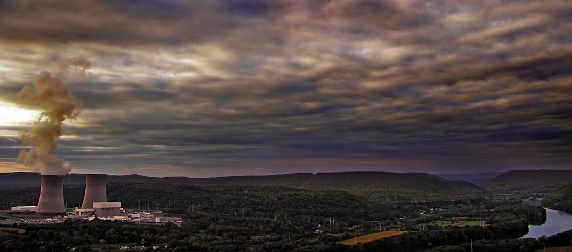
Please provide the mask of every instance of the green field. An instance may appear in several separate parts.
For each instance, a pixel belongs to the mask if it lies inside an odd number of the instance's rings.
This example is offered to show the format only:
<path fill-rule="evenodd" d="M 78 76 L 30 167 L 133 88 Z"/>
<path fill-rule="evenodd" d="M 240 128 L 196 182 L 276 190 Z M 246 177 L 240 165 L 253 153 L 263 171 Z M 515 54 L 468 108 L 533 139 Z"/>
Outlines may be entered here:
<path fill-rule="evenodd" d="M 565 246 L 563 247 L 557 247 L 542 249 L 537 250 L 534 252 L 544 252 L 542 251 L 549 252 L 572 252 L 572 247 L 570 246 Z"/>
<path fill-rule="evenodd" d="M 478 226 L 482 224 L 481 221 L 475 221 L 471 220 L 467 221 L 456 221 L 444 220 L 440 220 L 442 221 L 437 221 L 426 223 L 424 223 L 416 225 L 417 227 L 421 227 L 424 225 L 437 225 L 442 227 L 451 226 L 465 227 L 472 226 Z"/>
<path fill-rule="evenodd" d="M 474 226 L 478 226 L 482 224 L 482 222 L 480 221 L 460 221 L 453 224 L 456 226 L 463 227 Z"/>

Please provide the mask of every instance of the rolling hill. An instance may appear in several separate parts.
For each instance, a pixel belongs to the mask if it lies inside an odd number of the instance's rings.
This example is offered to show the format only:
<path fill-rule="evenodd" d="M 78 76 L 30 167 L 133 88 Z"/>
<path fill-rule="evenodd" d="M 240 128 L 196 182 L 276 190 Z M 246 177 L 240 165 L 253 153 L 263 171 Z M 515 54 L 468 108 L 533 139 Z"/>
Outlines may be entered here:
<path fill-rule="evenodd" d="M 468 182 L 456 181 L 450 181 L 433 175 L 421 173 L 360 172 L 359 172 L 341 172 L 337 173 L 305 173 L 263 176 L 242 176 L 207 178 L 167 177 L 163 178 L 149 177 L 138 175 L 108 175 L 108 183 L 118 182 L 131 183 L 162 184 L 208 186 L 273 186 L 315 190 L 340 190 L 358 194 L 375 193 L 380 195 L 403 196 L 412 197 L 416 195 L 422 197 L 429 195 L 481 195 L 486 194 L 485 190 Z M 40 175 L 36 173 L 2 173 L 0 177 L 0 187 L 9 188 L 36 187 L 40 185 Z M 64 184 L 83 184 L 85 180 L 85 174 L 68 174 L 64 180 Z"/>
<path fill-rule="evenodd" d="M 543 205 L 551 208 L 557 210 L 564 211 L 568 213 L 572 214 L 572 182 L 570 184 L 560 187 L 552 192 L 544 198 Z"/>
<path fill-rule="evenodd" d="M 484 188 L 487 184 L 488 183 L 496 177 L 502 174 L 502 172 L 489 172 L 485 173 L 481 173 L 461 174 L 433 174 L 436 176 L 452 181 L 463 181 L 471 183 Z"/>
<path fill-rule="evenodd" d="M 546 188 L 554 188 L 565 185 L 572 182 L 572 170 L 513 170 L 499 175 L 488 183 L 485 188 L 491 191 L 513 191 L 534 190 Z"/>

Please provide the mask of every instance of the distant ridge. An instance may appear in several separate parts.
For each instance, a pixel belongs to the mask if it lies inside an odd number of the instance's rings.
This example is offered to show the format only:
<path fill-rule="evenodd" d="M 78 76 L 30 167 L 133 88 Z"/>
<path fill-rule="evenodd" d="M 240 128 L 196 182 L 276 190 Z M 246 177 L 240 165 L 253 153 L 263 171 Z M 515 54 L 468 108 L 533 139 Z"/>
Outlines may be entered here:
<path fill-rule="evenodd" d="M 4 188 L 18 188 L 36 186 L 40 186 L 40 176 L 38 173 L 20 172 L 16 172 L 12 173 L 0 173 L 0 185 Z"/>
<path fill-rule="evenodd" d="M 480 173 L 462 174 L 433 174 L 436 176 L 452 181 L 463 181 L 471 183 L 484 188 L 486 185 L 496 177 L 504 173 L 502 172 L 488 172 L 484 173 Z"/>
<path fill-rule="evenodd" d="M 236 176 L 207 178 L 170 177 L 160 178 L 137 175 L 108 175 L 108 182 L 164 184 L 206 186 L 275 186 L 314 190 L 340 190 L 364 193 L 378 191 L 385 191 L 415 193 L 460 194 L 481 194 L 486 193 L 484 189 L 467 182 L 451 181 L 433 175 L 422 173 L 400 173 L 378 172 L 339 172 L 335 173 L 301 173 L 278 175 L 256 176 Z M 0 175 L 0 185 L 6 185 L 22 187 L 40 186 L 40 175 L 36 173 L 5 173 Z M 85 180 L 85 174 L 68 174 L 64 180 L 64 184 L 83 184 Z"/>
<path fill-rule="evenodd" d="M 572 170 L 512 170 L 498 176 L 489 182 L 486 186 L 487 189 L 493 191 L 517 191 L 538 189 L 548 187 L 557 187 L 572 183 Z"/>

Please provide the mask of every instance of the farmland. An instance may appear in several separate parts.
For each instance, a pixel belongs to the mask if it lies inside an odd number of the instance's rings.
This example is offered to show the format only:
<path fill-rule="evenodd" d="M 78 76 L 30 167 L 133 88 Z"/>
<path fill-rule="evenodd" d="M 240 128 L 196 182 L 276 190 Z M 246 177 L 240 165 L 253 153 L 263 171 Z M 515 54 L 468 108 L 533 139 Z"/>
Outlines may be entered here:
<path fill-rule="evenodd" d="M 558 247 L 542 249 L 537 250 L 534 252 L 544 252 L 542 251 L 551 252 L 570 252 L 572 251 L 572 247 L 568 246 L 563 246 L 565 247 Z"/>
<path fill-rule="evenodd" d="M 433 221 L 433 222 L 417 224 L 416 227 L 420 229 L 420 230 L 424 230 L 429 226 L 437 226 L 442 228 L 450 226 L 459 227 L 481 226 L 487 226 L 484 221 L 478 220 L 441 220 L 439 221 Z"/>
<path fill-rule="evenodd" d="M 354 245 L 357 243 L 365 243 L 384 238 L 400 235 L 406 233 L 405 231 L 382 231 L 380 232 L 374 233 L 349 239 L 339 242 L 340 244 L 349 245 Z"/>
<path fill-rule="evenodd" d="M 13 228 L 1 227 L 0 230 L 0 236 L 7 235 L 11 233 L 22 234 L 23 234 L 25 233 L 25 229 L 17 228 Z"/>

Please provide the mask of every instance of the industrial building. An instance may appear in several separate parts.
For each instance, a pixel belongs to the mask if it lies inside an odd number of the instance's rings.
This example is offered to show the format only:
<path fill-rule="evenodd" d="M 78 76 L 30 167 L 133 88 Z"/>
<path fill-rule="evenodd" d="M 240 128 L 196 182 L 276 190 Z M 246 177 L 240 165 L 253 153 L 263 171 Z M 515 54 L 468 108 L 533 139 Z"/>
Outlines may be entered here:
<path fill-rule="evenodd" d="M 63 192 L 63 186 L 64 176 L 46 175 L 41 175 L 41 187 L 40 198 L 37 206 L 16 206 L 11 208 L 12 212 L 45 214 L 46 215 L 60 215 L 64 218 L 45 219 L 45 220 L 36 219 L 24 220 L 25 223 L 37 224 L 54 223 L 59 223 L 68 218 L 89 221 L 95 219 L 112 220 L 117 221 L 134 222 L 153 225 L 170 222 L 180 226 L 182 222 L 181 218 L 175 217 L 164 217 L 162 212 L 131 212 L 123 210 L 121 202 L 107 202 L 106 184 L 107 174 L 88 174 L 86 177 L 86 186 L 81 208 L 76 208 L 72 214 L 64 215 L 66 211 L 64 203 Z"/>
<path fill-rule="evenodd" d="M 93 202 L 107 202 L 106 186 L 106 182 L 107 174 L 87 174 L 86 177 L 86 184 L 84 196 L 81 208 L 84 209 L 93 209 Z"/>
<path fill-rule="evenodd" d="M 31 213 L 36 212 L 37 206 L 14 206 L 16 207 L 11 207 L 11 212 L 29 213 Z"/>
<path fill-rule="evenodd" d="M 75 215 L 78 216 L 91 216 L 95 214 L 95 213 L 94 209 L 75 209 L 74 212 Z"/>
<path fill-rule="evenodd" d="M 90 216 L 94 215 L 98 217 L 108 217 L 118 215 L 121 211 L 121 202 L 107 202 L 106 185 L 107 174 L 88 174 L 86 177 L 86 185 L 81 209 L 77 209 L 74 211 L 77 216 Z M 12 211 L 24 211 L 35 212 L 39 214 L 56 214 L 65 213 L 65 208 L 63 194 L 63 176 L 49 175 L 41 175 L 41 188 L 40 197 L 38 202 L 38 206 L 26 206 L 14 207 Z"/>
<path fill-rule="evenodd" d="M 121 202 L 93 202 L 93 209 L 96 217 L 107 217 L 118 216 L 121 212 Z"/>
<path fill-rule="evenodd" d="M 52 214 L 65 213 L 65 208 L 63 194 L 63 176 L 51 175 L 41 175 L 41 190 L 37 208 L 35 213 L 42 214 Z"/>

